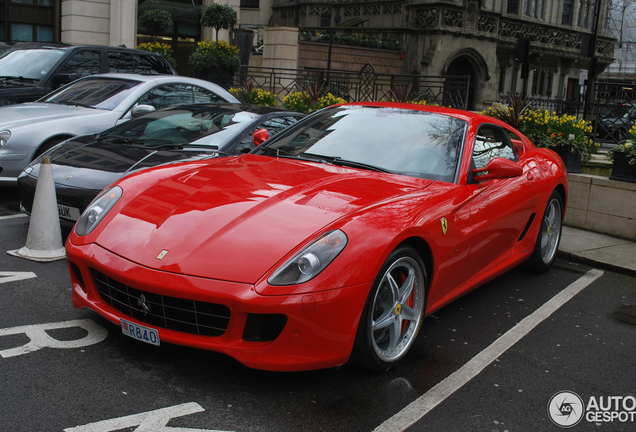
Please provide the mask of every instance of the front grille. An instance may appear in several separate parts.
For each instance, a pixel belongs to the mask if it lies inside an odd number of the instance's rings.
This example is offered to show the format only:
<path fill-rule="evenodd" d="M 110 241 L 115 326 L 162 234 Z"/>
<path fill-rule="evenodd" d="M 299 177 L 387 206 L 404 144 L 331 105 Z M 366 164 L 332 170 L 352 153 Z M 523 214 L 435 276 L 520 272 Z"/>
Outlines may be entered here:
<path fill-rule="evenodd" d="M 91 268 L 90 270 L 96 287 L 102 299 L 118 311 L 147 324 L 186 333 L 208 336 L 220 336 L 224 334 L 229 323 L 231 312 L 229 308 L 223 305 L 160 295 L 139 290 L 117 281 Z"/>

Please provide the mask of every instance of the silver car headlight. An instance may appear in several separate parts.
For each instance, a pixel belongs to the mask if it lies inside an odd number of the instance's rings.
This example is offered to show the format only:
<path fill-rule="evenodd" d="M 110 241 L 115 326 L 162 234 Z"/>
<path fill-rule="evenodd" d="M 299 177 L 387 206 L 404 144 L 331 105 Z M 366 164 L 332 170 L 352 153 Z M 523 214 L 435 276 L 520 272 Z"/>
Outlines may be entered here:
<path fill-rule="evenodd" d="M 339 230 L 335 230 L 326 233 L 288 260 L 268 279 L 268 284 L 280 286 L 300 284 L 308 281 L 315 277 L 322 271 L 336 258 L 346 245 L 348 240 L 345 234 Z"/>
<path fill-rule="evenodd" d="M 2 147 L 7 144 L 11 136 L 11 132 L 7 130 L 2 130 L 4 131 L 0 131 L 0 147 Z"/>
<path fill-rule="evenodd" d="M 121 198 L 123 191 L 119 186 L 116 186 L 103 190 L 97 197 L 86 209 L 80 217 L 75 226 L 76 235 L 83 236 L 90 234 L 108 212 L 116 203 Z"/>

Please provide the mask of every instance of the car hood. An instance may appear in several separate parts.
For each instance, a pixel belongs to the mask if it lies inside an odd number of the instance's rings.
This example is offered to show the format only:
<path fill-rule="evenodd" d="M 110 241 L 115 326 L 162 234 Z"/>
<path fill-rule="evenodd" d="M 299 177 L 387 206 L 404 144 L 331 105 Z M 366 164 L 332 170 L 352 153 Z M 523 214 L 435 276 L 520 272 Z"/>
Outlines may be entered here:
<path fill-rule="evenodd" d="M 55 182 L 64 186 L 85 189 L 101 190 L 124 175 L 130 172 L 166 164 L 214 154 L 212 149 L 206 151 L 201 149 L 183 150 L 159 150 L 141 146 L 135 146 L 107 141 L 97 141 L 91 136 L 85 136 L 65 143 L 50 154 L 52 163 Z M 31 174 L 38 176 L 39 165 Z"/>
<path fill-rule="evenodd" d="M 350 217 L 370 206 L 430 185 L 433 181 L 408 177 L 265 156 L 246 155 L 241 157 L 220 159 L 212 163 L 185 164 L 177 173 L 157 182 L 124 205 L 98 236 L 96 242 L 106 249 L 147 267 L 172 272 L 244 283 L 255 283 L 270 269 L 297 247 L 340 218 Z M 121 184 L 126 196 L 127 186 L 125 179 Z"/>
<path fill-rule="evenodd" d="M 45 121 L 56 121 L 71 117 L 77 117 L 98 115 L 108 111 L 98 109 L 69 105 L 62 105 L 47 103 L 41 103 L 35 102 L 33 103 L 27 103 L 3 106 L 0 107 L 0 128 L 20 126 L 31 124 L 40 124 Z"/>

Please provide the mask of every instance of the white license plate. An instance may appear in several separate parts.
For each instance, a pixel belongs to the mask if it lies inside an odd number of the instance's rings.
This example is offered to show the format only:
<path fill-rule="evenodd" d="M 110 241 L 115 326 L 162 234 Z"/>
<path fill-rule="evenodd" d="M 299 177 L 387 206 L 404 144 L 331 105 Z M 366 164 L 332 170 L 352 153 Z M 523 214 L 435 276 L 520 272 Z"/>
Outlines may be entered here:
<path fill-rule="evenodd" d="M 121 323 L 122 333 L 128 336 L 143 342 L 158 346 L 160 345 L 159 335 L 157 330 L 152 328 L 147 327 L 136 324 L 120 318 Z"/>
<path fill-rule="evenodd" d="M 76 221 L 78 220 L 80 216 L 80 212 L 78 208 L 71 207 L 58 204 L 58 214 L 60 218 L 68 219 L 71 220 Z"/>

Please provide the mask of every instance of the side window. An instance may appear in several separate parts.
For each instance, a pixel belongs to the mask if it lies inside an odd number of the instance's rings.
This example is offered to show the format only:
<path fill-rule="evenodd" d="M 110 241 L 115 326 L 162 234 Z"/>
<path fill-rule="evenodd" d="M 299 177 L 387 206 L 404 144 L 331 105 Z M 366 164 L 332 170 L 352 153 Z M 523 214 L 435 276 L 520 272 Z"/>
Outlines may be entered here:
<path fill-rule="evenodd" d="M 164 61 L 161 57 L 148 54 L 135 53 L 135 73 L 146 74 L 173 74 L 168 65 L 167 61 Z"/>
<path fill-rule="evenodd" d="M 112 73 L 135 73 L 133 57 L 132 53 L 123 51 L 108 51 L 108 57 L 109 71 Z"/>
<path fill-rule="evenodd" d="M 491 125 L 481 125 L 475 138 L 475 142 L 473 150 L 473 160 L 476 168 L 484 168 L 493 158 L 501 157 L 509 159 L 514 161 L 517 160 L 517 151 L 511 144 L 503 129 L 497 126 Z"/>
<path fill-rule="evenodd" d="M 144 104 L 151 105 L 158 109 L 164 108 L 170 106 L 194 102 L 193 89 L 191 85 L 175 84 L 168 84 L 156 87 L 150 90 L 138 100 L 138 104 Z"/>
<path fill-rule="evenodd" d="M 72 55 L 61 69 L 60 73 L 65 74 L 75 74 L 80 77 L 97 74 L 101 73 L 101 63 L 100 52 L 95 50 L 79 50 Z"/>
<path fill-rule="evenodd" d="M 272 137 L 287 127 L 293 124 L 299 120 L 299 117 L 287 116 L 279 117 L 269 119 L 259 124 L 251 129 L 249 134 L 244 137 L 234 148 L 233 153 L 247 153 L 255 148 L 252 138 L 252 134 L 255 130 L 263 128 L 268 130 L 270 139 Z"/>
<path fill-rule="evenodd" d="M 211 91 L 201 87 L 196 86 L 192 86 L 193 96 L 193 103 L 207 103 L 228 102 L 215 93 Z"/>

